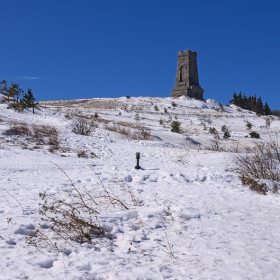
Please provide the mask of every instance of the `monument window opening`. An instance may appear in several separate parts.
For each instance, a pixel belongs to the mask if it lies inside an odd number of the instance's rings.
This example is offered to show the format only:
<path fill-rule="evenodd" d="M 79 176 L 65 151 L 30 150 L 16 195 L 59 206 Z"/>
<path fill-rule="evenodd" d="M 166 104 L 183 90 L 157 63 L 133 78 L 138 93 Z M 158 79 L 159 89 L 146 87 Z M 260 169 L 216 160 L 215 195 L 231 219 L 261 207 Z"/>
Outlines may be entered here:
<path fill-rule="evenodd" d="M 180 69 L 180 82 L 182 82 L 183 70 L 183 66 L 181 66 Z"/>

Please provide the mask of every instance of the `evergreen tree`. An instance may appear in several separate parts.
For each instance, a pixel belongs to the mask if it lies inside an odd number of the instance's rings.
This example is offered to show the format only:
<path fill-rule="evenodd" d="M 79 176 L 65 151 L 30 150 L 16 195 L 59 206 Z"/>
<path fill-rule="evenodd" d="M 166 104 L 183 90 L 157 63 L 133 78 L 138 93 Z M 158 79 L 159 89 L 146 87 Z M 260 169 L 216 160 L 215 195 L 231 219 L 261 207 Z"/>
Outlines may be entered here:
<path fill-rule="evenodd" d="M 267 101 L 264 106 L 264 114 L 267 115 L 271 115 L 271 110 L 268 104 L 267 105 Z"/>
<path fill-rule="evenodd" d="M 180 133 L 181 131 L 181 122 L 177 121 L 173 121 L 171 124 L 171 132 Z"/>
<path fill-rule="evenodd" d="M 224 125 L 223 125 L 221 130 L 223 131 L 221 132 L 224 132 L 229 129 Z"/>
<path fill-rule="evenodd" d="M 248 122 L 246 124 L 246 128 L 247 130 L 251 130 L 252 126 L 252 123 Z"/>
<path fill-rule="evenodd" d="M 257 132 L 253 131 L 249 133 L 249 134 L 251 138 L 255 138 L 259 139 L 260 138 L 260 134 Z"/>
<path fill-rule="evenodd" d="M 6 80 L 2 80 L 0 84 L 0 93 L 3 94 L 4 98 L 3 101 L 9 101 L 7 102 L 11 101 L 8 99 L 10 98 L 7 85 L 7 81 Z"/>
<path fill-rule="evenodd" d="M 237 101 L 237 95 L 234 91 L 233 96 L 234 97 L 230 100 L 229 101 L 230 104 L 232 104 L 236 105 Z"/>
<path fill-rule="evenodd" d="M 263 106 L 264 108 L 261 97 L 260 96 L 257 100 L 256 107 L 256 113 L 259 114 L 263 114 Z"/>
<path fill-rule="evenodd" d="M 22 95 L 24 91 L 19 87 L 19 84 L 16 84 L 12 82 L 10 87 L 8 89 L 9 97 L 13 98 L 13 102 L 14 104 L 16 103 L 18 104 L 20 96 Z"/>
<path fill-rule="evenodd" d="M 242 100 L 242 104 L 243 108 L 242 106 L 243 109 L 248 109 L 248 100 L 244 92 L 243 94 Z"/>
<path fill-rule="evenodd" d="M 27 93 L 24 94 L 23 98 L 22 98 L 20 103 L 22 103 L 21 105 L 23 109 L 28 108 L 32 108 L 32 111 L 34 115 L 34 110 L 37 104 L 35 103 L 35 99 L 34 97 L 31 89 L 28 89 Z"/>
<path fill-rule="evenodd" d="M 224 132 L 223 138 L 226 139 L 230 138 L 231 136 L 227 128 Z"/>

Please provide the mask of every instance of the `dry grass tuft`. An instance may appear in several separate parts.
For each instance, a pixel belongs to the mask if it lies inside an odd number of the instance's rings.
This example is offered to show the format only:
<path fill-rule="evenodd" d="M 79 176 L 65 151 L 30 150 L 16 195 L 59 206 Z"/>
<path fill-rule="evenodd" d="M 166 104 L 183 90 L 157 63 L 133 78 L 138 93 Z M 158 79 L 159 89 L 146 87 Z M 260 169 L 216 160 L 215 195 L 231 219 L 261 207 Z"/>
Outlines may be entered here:
<path fill-rule="evenodd" d="M 129 128 L 125 126 L 118 124 L 114 124 L 112 125 L 106 124 L 104 128 L 107 130 L 116 132 L 126 136 L 131 139 L 134 140 L 151 140 L 151 129 L 143 126 L 138 125 L 134 127 L 131 128 L 135 129 L 133 131 Z"/>
<path fill-rule="evenodd" d="M 78 152 L 77 155 L 79 158 L 95 158 L 98 156 L 93 152 L 89 152 L 85 150 L 82 150 Z"/>
<path fill-rule="evenodd" d="M 132 136 L 132 133 L 130 129 L 125 127 L 118 124 L 115 124 L 111 125 L 105 124 L 104 128 L 107 130 L 116 132 L 126 136 L 129 138 L 133 137 Z"/>
<path fill-rule="evenodd" d="M 26 122 L 20 121 L 12 121 L 11 124 L 10 128 L 6 130 L 3 134 L 5 135 L 12 136 L 27 136 L 32 138 L 29 140 L 36 140 L 37 142 L 44 143 L 50 145 L 50 150 L 57 150 L 59 147 L 59 138 L 57 129 L 53 126 L 43 125 L 37 125 L 27 124 Z"/>
<path fill-rule="evenodd" d="M 262 194 L 266 195 L 268 191 L 268 187 L 267 187 L 266 183 L 260 183 L 246 175 L 242 174 L 240 177 L 242 184 L 250 186 L 250 189 L 259 193 Z"/>

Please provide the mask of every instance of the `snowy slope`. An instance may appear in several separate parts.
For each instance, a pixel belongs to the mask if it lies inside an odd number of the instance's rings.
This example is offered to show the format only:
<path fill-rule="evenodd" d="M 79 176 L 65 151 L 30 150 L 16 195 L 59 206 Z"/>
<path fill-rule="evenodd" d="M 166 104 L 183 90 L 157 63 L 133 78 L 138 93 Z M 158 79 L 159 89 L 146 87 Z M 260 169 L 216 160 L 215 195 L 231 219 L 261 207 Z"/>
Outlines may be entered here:
<path fill-rule="evenodd" d="M 280 130 L 280 119 L 274 118 L 270 128 L 265 126 L 265 118 L 235 107 L 220 106 L 215 100 L 199 101 L 181 97 L 180 99 L 140 97 L 136 98 L 100 99 L 42 102 L 40 111 L 19 113 L 7 109 L 5 104 L 0 104 L 0 175 L 1 185 L 0 208 L 0 279 L 197 279 L 280 279 L 279 265 L 280 261 L 279 252 L 280 196 L 276 194 L 260 195 L 242 185 L 233 165 L 230 148 L 237 144 L 252 145 L 245 126 L 247 120 L 253 124 L 253 129 L 261 134 L 262 141 L 269 137 L 269 133 Z M 96 238 L 90 243 L 65 242 L 58 239 L 59 251 L 45 245 L 38 250 L 25 242 L 27 236 L 33 235 L 37 227 L 49 236 L 53 236 L 49 225 L 42 222 L 39 213 L 41 200 L 38 194 L 44 192 L 55 194 L 70 188 L 71 184 L 65 174 L 69 176 L 77 189 L 94 194 L 100 186 L 100 178 L 108 191 L 123 200 L 128 206 L 128 210 L 116 208 L 100 209 L 99 222 L 113 237 Z M 5 135 L 5 131 L 11 127 L 16 120 L 32 125 L 48 125 L 56 127 L 59 136 L 60 148 L 51 153 L 46 143 L 39 143 L 30 136 Z M 77 116 L 82 115 L 91 119 L 97 111 L 99 117 L 95 122 L 98 127 L 93 130 L 90 136 L 79 135 L 71 132 Z M 105 128 L 114 123 L 136 132 L 139 126 L 151 129 L 151 140 L 133 140 L 126 136 Z M 208 131 L 208 127 L 215 127 L 222 136 L 221 126 L 226 124 L 232 136 L 229 140 L 221 140 L 224 151 L 217 152 L 209 150 L 213 136 Z M 130 187 L 140 203 L 134 205 L 129 198 L 118 188 L 123 184 Z M 170 132 L 170 125 L 173 120 L 180 120 L 183 132 L 179 134 Z M 140 164 L 143 169 L 135 170 L 135 152 L 141 152 Z M 77 157 L 80 151 L 85 151 L 89 158 Z M 134 120 L 137 113 L 140 120 Z"/>

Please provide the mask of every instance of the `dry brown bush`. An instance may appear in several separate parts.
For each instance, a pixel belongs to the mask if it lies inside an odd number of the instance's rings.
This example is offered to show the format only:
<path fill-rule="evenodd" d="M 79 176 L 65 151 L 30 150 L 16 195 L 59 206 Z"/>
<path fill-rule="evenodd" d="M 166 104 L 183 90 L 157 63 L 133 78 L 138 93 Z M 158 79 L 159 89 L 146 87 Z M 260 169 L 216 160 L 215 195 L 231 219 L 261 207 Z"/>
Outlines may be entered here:
<path fill-rule="evenodd" d="M 259 142 L 255 141 L 253 147 L 243 147 L 240 153 L 234 155 L 233 159 L 237 167 L 241 179 L 243 183 L 254 187 L 251 188 L 259 188 L 254 181 L 259 180 L 268 180 L 274 182 L 274 185 L 280 183 L 280 146 L 278 138 L 278 134 L 270 136 L 269 140 L 265 142 Z M 265 190 L 265 188 L 261 186 L 262 189 Z M 267 191 L 259 191 L 262 193 Z"/>
<path fill-rule="evenodd" d="M 59 148 L 59 144 L 58 133 L 57 129 L 53 126 L 43 125 L 36 125 L 28 124 L 25 122 L 21 121 L 12 121 L 11 124 L 10 128 L 6 130 L 6 131 L 2 134 L 11 136 L 15 135 L 26 136 L 32 137 L 33 139 L 50 145 L 50 149 L 55 150 Z"/>
<path fill-rule="evenodd" d="M 97 156 L 94 152 L 90 152 L 89 154 L 89 152 L 85 150 L 82 150 L 78 152 L 77 155 L 78 157 L 85 158 L 96 158 Z"/>
<path fill-rule="evenodd" d="M 12 121 L 10 126 L 11 127 L 2 133 L 5 135 L 20 135 L 31 136 L 33 133 L 32 129 L 30 127 L 26 122 L 21 121 Z"/>
<path fill-rule="evenodd" d="M 234 156 L 234 160 L 238 167 L 238 169 L 241 174 L 245 174 L 250 177 L 258 179 L 265 179 L 275 181 L 280 181 L 280 149 L 275 150 L 270 144 L 272 143 L 262 142 L 264 143 L 255 143 L 254 148 L 243 148 L 243 152 Z"/>
<path fill-rule="evenodd" d="M 106 130 L 113 131 L 121 134 L 126 136 L 130 138 L 132 137 L 132 133 L 130 129 L 125 127 L 118 124 L 109 125 L 107 124 L 106 123 L 105 128 Z"/>
<path fill-rule="evenodd" d="M 98 178 L 100 183 L 95 189 L 88 190 L 84 188 L 81 190 L 76 187 L 70 177 L 60 167 L 56 165 L 64 174 L 67 177 L 70 184 L 67 188 L 59 189 L 54 193 L 48 193 L 44 192 L 39 194 L 42 200 L 41 209 L 39 213 L 42 217 L 41 219 L 52 232 L 37 228 L 34 232 L 34 236 L 30 236 L 26 238 L 26 242 L 39 250 L 45 247 L 51 247 L 52 249 L 59 250 L 58 240 L 69 243 L 72 241 L 81 243 L 88 242 L 94 242 L 94 238 L 104 236 L 111 237 L 111 234 L 99 223 L 99 216 L 101 212 L 119 209 L 128 209 L 129 202 L 125 203 L 114 194 L 108 191 L 101 179 L 93 169 L 93 171 Z M 138 201 L 130 187 L 125 184 L 119 184 L 119 187 L 125 200 L 132 201 L 133 205 L 139 205 Z"/>
<path fill-rule="evenodd" d="M 258 182 L 257 181 L 253 179 L 248 176 L 245 176 L 243 173 L 240 177 L 242 184 L 250 186 L 250 189 L 259 193 L 262 194 L 266 195 L 267 191 L 268 191 L 268 187 L 267 187 L 266 183 L 262 183 Z"/>
<path fill-rule="evenodd" d="M 104 128 L 110 131 L 113 131 L 119 133 L 128 137 L 134 140 L 151 140 L 151 129 L 146 127 L 137 125 L 133 128 L 137 131 L 132 132 L 128 127 L 123 126 L 119 124 L 114 124 L 112 125 L 106 124 Z"/>
<path fill-rule="evenodd" d="M 211 144 L 206 146 L 205 147 L 206 150 L 214 151 L 218 151 L 220 152 L 224 151 L 224 148 L 222 144 L 220 139 L 216 138 L 215 138 L 211 140 Z"/>

